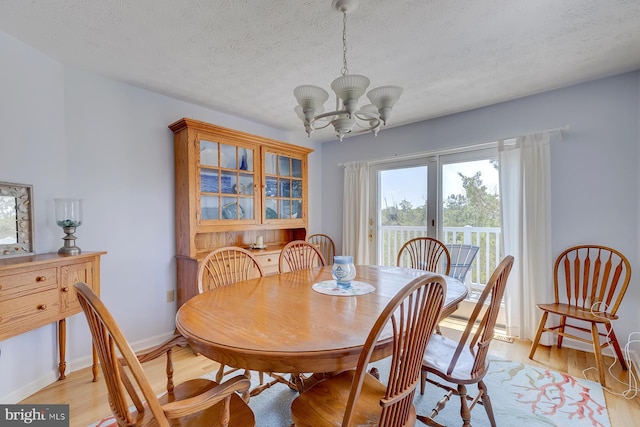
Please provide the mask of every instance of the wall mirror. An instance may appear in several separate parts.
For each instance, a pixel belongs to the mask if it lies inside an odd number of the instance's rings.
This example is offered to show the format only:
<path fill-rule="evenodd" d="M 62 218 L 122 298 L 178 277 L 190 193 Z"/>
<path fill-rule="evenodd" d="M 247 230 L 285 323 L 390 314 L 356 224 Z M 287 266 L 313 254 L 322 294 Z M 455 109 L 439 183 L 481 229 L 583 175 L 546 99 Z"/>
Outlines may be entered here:
<path fill-rule="evenodd" d="M 33 193 L 32 186 L 28 185 L 0 182 L 0 258 L 5 257 L 21 255 L 28 255 L 34 253 L 34 229 L 33 206 Z"/>

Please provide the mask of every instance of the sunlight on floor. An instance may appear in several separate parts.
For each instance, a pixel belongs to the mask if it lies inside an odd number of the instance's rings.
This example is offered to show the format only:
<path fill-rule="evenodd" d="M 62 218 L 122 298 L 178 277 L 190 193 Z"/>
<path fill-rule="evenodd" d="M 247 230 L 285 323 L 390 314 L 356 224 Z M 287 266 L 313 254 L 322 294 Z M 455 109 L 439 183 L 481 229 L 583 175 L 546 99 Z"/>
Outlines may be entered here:
<path fill-rule="evenodd" d="M 454 316 L 450 316 L 440 322 L 440 327 L 444 328 L 460 333 L 462 333 L 467 325 L 467 319 L 462 318 Z M 502 341 L 509 342 L 513 340 L 506 335 L 506 330 L 502 327 L 500 325 L 496 325 L 495 329 L 495 335 L 494 339 L 498 339 Z"/>

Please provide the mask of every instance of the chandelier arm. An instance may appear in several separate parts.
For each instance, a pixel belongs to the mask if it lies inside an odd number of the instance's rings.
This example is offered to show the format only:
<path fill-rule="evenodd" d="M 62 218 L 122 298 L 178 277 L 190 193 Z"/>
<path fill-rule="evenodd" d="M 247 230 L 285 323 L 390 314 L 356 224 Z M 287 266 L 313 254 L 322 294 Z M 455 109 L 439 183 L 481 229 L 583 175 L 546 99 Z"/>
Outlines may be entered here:
<path fill-rule="evenodd" d="M 316 126 L 316 120 L 314 119 L 310 124 L 312 130 L 320 130 L 325 128 L 332 124 L 332 121 L 329 121 L 325 124 L 321 126 Z"/>
<path fill-rule="evenodd" d="M 353 113 L 353 115 L 357 118 L 364 121 L 376 120 L 380 120 L 379 114 L 372 112 L 365 112 L 360 110 Z"/>
<path fill-rule="evenodd" d="M 364 126 L 359 123 L 361 122 L 356 122 L 356 125 L 360 128 L 367 130 L 373 130 L 380 127 L 380 123 L 381 123 L 379 119 L 375 119 L 374 121 L 373 119 L 368 121 L 369 125 L 368 126 Z"/>
<path fill-rule="evenodd" d="M 348 115 L 348 112 L 345 110 L 340 110 L 336 111 L 324 113 L 314 117 L 314 121 L 322 119 L 327 117 L 334 116 L 344 115 Z"/>

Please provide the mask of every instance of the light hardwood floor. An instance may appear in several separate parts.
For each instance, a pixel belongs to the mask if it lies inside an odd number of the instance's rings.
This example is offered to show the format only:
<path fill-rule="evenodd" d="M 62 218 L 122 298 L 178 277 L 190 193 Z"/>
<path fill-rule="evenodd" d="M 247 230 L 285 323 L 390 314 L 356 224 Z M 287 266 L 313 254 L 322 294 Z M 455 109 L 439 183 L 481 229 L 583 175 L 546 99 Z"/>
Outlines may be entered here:
<path fill-rule="evenodd" d="M 19 403 L 38 404 L 66 403 L 70 405 L 70 427 L 85 427 L 110 414 L 110 409 L 107 401 L 106 388 L 102 381 L 92 382 L 91 368 L 87 368 L 68 374 L 65 380 L 55 382 Z M 538 349 L 534 360 L 527 359 L 531 342 L 517 340 L 513 343 L 494 340 L 491 345 L 491 355 L 515 361 L 519 361 L 567 373 L 576 377 L 597 381 L 597 373 L 593 370 L 588 370 L 583 374 L 584 369 L 594 366 L 593 354 L 566 348 L 561 349 L 542 347 Z M 613 393 L 621 393 L 627 389 L 627 374 L 617 365 L 611 370 L 621 383 L 617 382 L 611 375 L 607 374 L 607 381 L 612 393 L 604 391 L 612 427 L 626 427 L 635 425 L 640 417 L 640 396 L 628 400 Z M 173 356 L 175 369 L 174 380 L 178 383 L 190 378 L 198 377 L 217 368 L 218 364 L 202 356 L 197 356 L 189 349 L 176 349 Z M 159 393 L 164 390 L 165 384 L 164 357 L 143 365 L 154 387 Z M 456 334 L 461 324 L 454 321 L 442 323 L 443 335 Z M 607 359 L 607 363 L 611 363 L 613 359 Z"/>

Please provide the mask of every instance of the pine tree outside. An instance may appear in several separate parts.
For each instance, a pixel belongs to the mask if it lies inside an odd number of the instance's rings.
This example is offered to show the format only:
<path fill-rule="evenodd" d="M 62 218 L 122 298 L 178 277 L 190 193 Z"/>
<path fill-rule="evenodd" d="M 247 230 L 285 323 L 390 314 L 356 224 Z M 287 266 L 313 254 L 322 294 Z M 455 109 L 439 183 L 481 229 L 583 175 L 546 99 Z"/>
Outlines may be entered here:
<path fill-rule="evenodd" d="M 480 247 L 477 255 L 467 276 L 467 283 L 472 293 L 481 291 L 502 256 L 497 162 L 493 160 L 481 160 L 469 162 L 444 164 L 442 168 L 443 180 L 448 180 L 443 185 L 443 196 L 441 216 L 443 224 L 440 239 L 446 244 L 457 243 L 472 244 Z M 380 227 L 382 242 L 380 261 L 382 265 L 395 265 L 397 253 L 403 244 L 413 237 L 427 237 L 427 199 L 425 182 L 424 189 L 424 196 L 420 202 L 413 195 L 412 200 L 401 196 L 402 192 L 396 192 L 387 200 L 383 200 L 383 207 L 380 212 Z M 419 185 L 420 177 L 423 172 L 420 168 L 409 168 L 415 170 L 418 179 L 412 179 L 410 187 L 415 193 L 415 185 Z M 392 173 L 396 170 L 389 170 L 384 173 Z"/>

